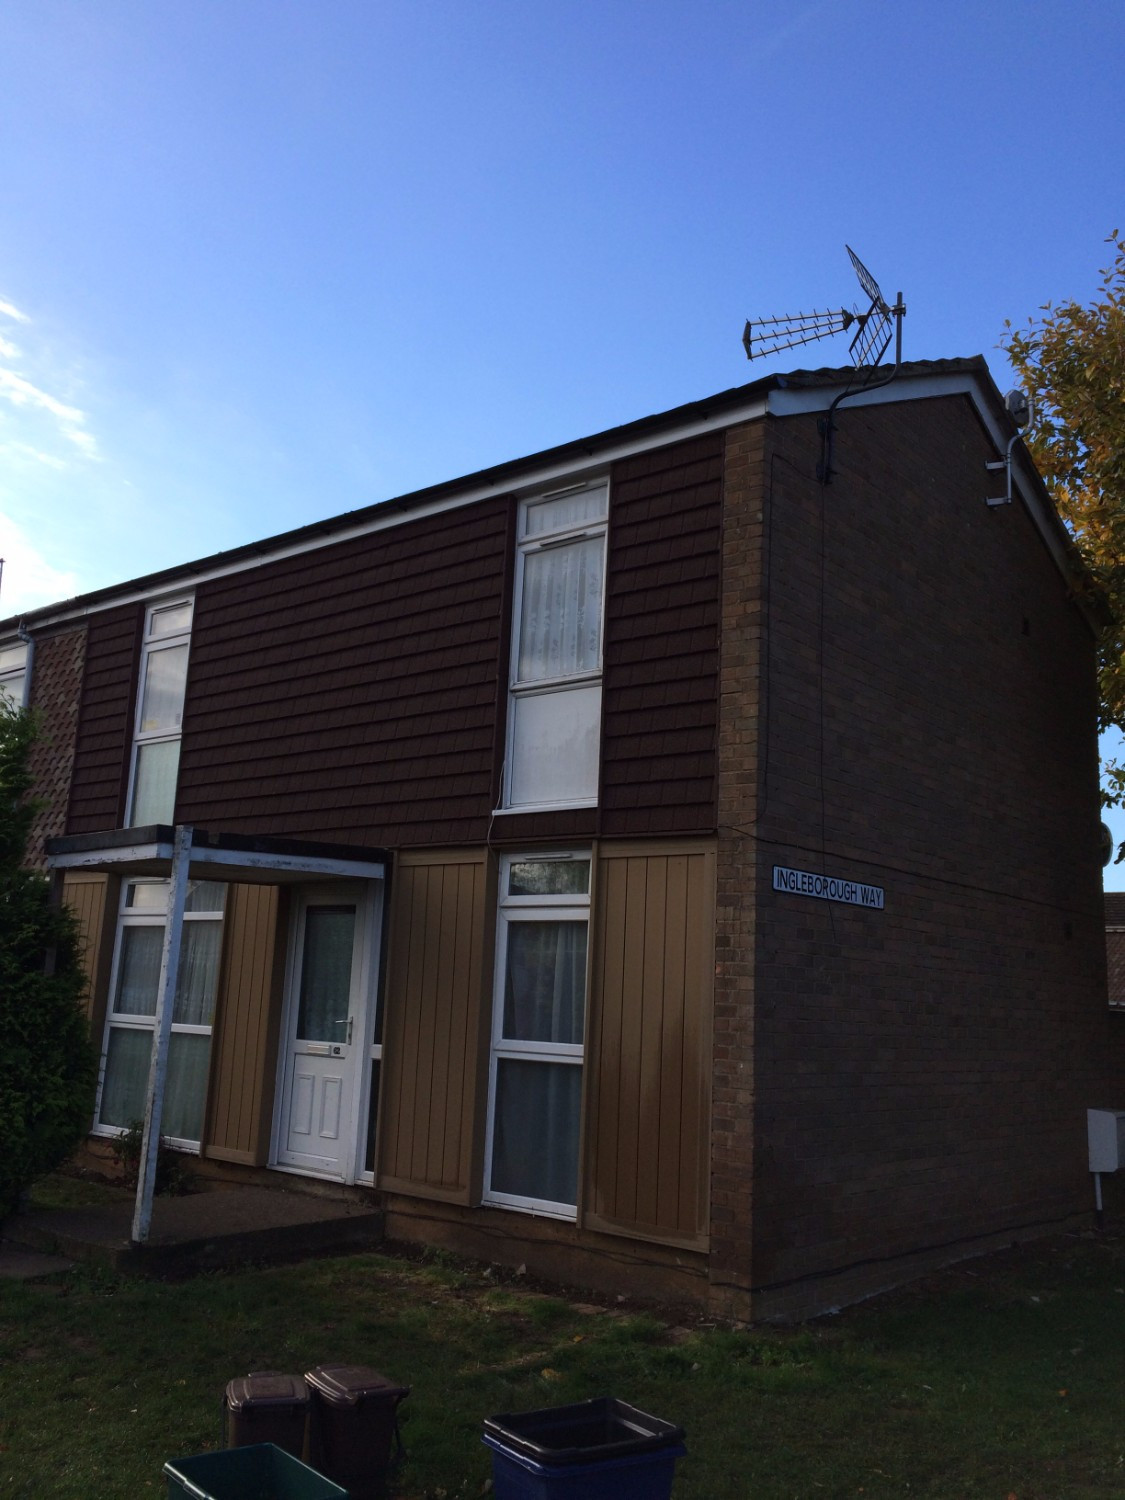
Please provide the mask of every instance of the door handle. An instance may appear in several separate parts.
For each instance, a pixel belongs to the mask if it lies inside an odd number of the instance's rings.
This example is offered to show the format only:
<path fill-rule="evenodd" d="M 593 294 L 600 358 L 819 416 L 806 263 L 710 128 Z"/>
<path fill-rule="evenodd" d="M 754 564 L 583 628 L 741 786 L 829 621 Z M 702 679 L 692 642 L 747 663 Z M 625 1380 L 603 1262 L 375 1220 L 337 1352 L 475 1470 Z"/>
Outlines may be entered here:
<path fill-rule="evenodd" d="M 352 1041 L 353 1025 L 353 1018 L 349 1015 L 346 1025 L 345 1045 L 350 1045 Z"/>

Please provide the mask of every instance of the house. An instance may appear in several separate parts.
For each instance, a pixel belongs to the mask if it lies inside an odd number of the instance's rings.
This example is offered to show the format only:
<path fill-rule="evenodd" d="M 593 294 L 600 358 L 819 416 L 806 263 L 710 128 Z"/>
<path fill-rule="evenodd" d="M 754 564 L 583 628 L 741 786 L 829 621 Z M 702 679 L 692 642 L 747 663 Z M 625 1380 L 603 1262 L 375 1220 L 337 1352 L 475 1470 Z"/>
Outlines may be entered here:
<path fill-rule="evenodd" d="M 1084 1110 L 1121 1101 L 1121 1021 L 1107 1006 L 1100 867 L 1093 610 L 1069 541 L 1022 449 L 1016 448 L 1011 505 L 987 505 L 1014 428 L 982 359 L 906 364 L 893 383 L 844 396 L 854 371 L 777 375 L 526 458 L 0 623 L 0 657 L 42 714 L 40 853 L 83 924 L 102 1074 L 91 1141 L 109 1138 L 143 1110 L 170 887 L 182 895 L 181 955 L 163 1098 L 163 1129 L 212 1173 L 251 1181 L 286 1173 L 377 1195 L 393 1238 L 437 1244 L 571 1283 L 695 1304 L 725 1316 L 803 1315 L 1090 1212 Z M 823 419 L 834 402 L 832 475 L 822 484 Z"/>

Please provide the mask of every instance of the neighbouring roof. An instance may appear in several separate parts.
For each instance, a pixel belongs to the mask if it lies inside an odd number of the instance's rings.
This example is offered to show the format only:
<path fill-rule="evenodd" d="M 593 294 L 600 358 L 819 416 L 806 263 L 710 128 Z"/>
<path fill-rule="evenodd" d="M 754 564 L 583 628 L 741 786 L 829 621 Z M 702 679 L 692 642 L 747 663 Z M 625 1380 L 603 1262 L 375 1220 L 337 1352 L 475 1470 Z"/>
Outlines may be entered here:
<path fill-rule="evenodd" d="M 768 374 L 755 381 L 567 443 L 263 539 L 0 620 L 0 634 L 13 633 L 19 624 L 40 625 L 93 612 L 120 601 L 190 584 L 200 577 L 251 567 L 279 554 L 321 546 L 349 534 L 390 524 L 404 513 L 504 492 L 529 482 L 541 471 L 595 466 L 629 445 L 701 431 L 730 421 L 735 415 L 750 416 L 822 408 L 856 377 L 851 366 Z M 904 362 L 893 382 L 867 394 L 859 388 L 848 400 L 856 405 L 870 398 L 883 403 L 961 391 L 973 396 L 977 410 L 996 441 L 1006 443 L 1015 430 L 983 356 Z M 1034 493 L 1037 524 L 1061 568 L 1074 578 L 1083 572 L 1072 543 L 1032 465 L 1026 460 L 1020 464 L 1021 477 Z"/>
<path fill-rule="evenodd" d="M 1120 927 L 1125 929 L 1125 892 L 1108 892 L 1104 894 L 1105 912 L 1105 923 L 1107 927 Z"/>

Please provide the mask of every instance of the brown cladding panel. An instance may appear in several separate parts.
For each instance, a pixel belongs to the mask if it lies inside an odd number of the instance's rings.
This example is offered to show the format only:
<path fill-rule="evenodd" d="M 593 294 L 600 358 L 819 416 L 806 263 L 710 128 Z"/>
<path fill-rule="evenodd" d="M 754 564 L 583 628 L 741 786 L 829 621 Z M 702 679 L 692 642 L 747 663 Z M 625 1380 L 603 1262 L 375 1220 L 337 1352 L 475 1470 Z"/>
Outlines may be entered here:
<path fill-rule="evenodd" d="M 709 1086 L 715 857 L 710 847 L 665 845 L 602 847 L 599 851 L 589 1082 L 590 1118 L 586 1151 L 590 1186 L 585 1223 L 591 1227 L 698 1249 L 706 1246 L 709 1155 Z"/>
<path fill-rule="evenodd" d="M 482 990 L 491 968 L 485 960 L 488 877 L 486 854 L 482 851 L 404 856 L 397 865 L 391 900 L 385 1043 L 379 1143 L 379 1186 L 401 1192 L 461 1203 L 471 1201 L 482 1076 Z"/>
<path fill-rule="evenodd" d="M 600 829 L 604 836 L 712 831 L 715 826 L 715 742 L 717 709 L 720 528 L 723 466 L 723 436 L 721 432 L 633 456 L 613 467 L 605 629 Z"/>
<path fill-rule="evenodd" d="M 130 605 L 91 616 L 87 629 L 84 678 L 79 711 L 66 831 L 70 834 L 99 832 L 121 826 L 129 766 L 135 681 L 142 616 L 141 605 Z"/>
<path fill-rule="evenodd" d="M 202 585 L 197 592 L 176 820 L 252 833 L 385 845 L 446 843 L 485 836 L 495 794 L 498 678 L 505 619 L 511 506 L 501 498 L 389 528 Z"/>
<path fill-rule="evenodd" d="M 278 887 L 229 885 L 227 889 L 222 969 L 213 1031 L 204 1155 L 261 1166 L 268 1160 L 276 1068 L 280 991 L 279 978 L 284 959 L 284 894 Z"/>
<path fill-rule="evenodd" d="M 79 927 L 81 960 L 87 978 L 86 1011 L 92 1030 L 96 1027 L 100 1031 L 105 1005 L 104 985 L 107 979 L 113 940 L 112 930 L 106 932 L 109 877 L 103 874 L 69 873 L 64 879 L 63 900 L 74 914 Z"/>

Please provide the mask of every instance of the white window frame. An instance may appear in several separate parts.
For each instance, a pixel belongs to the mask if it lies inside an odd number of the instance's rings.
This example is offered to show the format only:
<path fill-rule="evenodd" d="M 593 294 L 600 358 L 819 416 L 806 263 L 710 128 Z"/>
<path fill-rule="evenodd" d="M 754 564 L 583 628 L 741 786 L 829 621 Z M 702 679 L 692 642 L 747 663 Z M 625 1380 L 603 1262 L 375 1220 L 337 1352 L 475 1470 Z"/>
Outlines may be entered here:
<path fill-rule="evenodd" d="M 0 641 L 0 653 L 6 654 L 22 652 L 22 658 L 17 665 L 12 663 L 5 666 L 0 656 L 0 692 L 19 710 L 27 705 L 30 682 L 30 648 L 27 642 L 17 637 L 13 639 Z M 18 695 L 11 691 L 11 684 L 19 682 L 19 691 Z"/>
<path fill-rule="evenodd" d="M 608 546 L 609 478 L 597 478 L 521 499 L 518 514 L 506 733 L 506 753 L 500 814 L 529 812 L 554 808 L 597 806 L 600 771 L 600 695 L 603 673 L 606 578 Z M 601 612 L 598 623 L 598 659 L 596 667 L 582 672 L 520 681 L 519 664 L 526 559 L 536 554 L 600 536 L 602 540 L 602 571 Z M 519 704 L 588 687 L 598 689 L 598 721 L 594 760 L 594 785 L 590 795 L 549 798 L 535 802 L 513 801 L 513 786 L 516 751 L 516 717 Z M 601 491 L 605 496 L 601 518 L 528 535 L 528 514 L 541 503 L 594 491 Z"/>
<path fill-rule="evenodd" d="M 585 1068 L 585 1038 L 588 1030 L 591 956 L 590 925 L 593 860 L 590 848 L 512 853 L 502 856 L 499 886 L 490 1061 L 482 1202 L 488 1204 L 575 1222 L 578 1205 L 494 1190 L 491 1183 L 498 1067 L 503 1060 L 522 1060 Z M 587 929 L 586 968 L 584 979 L 583 1040 L 579 1043 L 561 1043 L 504 1038 L 503 1031 L 508 931 L 514 921 L 584 921 Z M 508 892 L 512 864 L 539 862 L 574 862 L 585 862 L 589 870 L 586 893 L 574 894 L 512 896 Z M 581 1113 L 580 1109 L 578 1151 L 579 1173 L 575 1196 L 581 1197 Z"/>
<path fill-rule="evenodd" d="M 147 606 L 137 682 L 132 751 L 126 805 L 125 827 L 138 826 L 134 818 L 134 803 L 142 748 L 159 743 L 179 743 L 182 738 L 182 703 L 180 724 L 173 729 L 163 728 L 147 732 L 142 729 L 142 717 L 149 664 L 154 654 L 169 649 L 186 646 L 190 663 L 190 647 L 194 617 L 194 595 L 184 594 L 158 600 Z M 184 629 L 166 634 L 154 634 L 154 621 L 161 612 L 178 607 L 191 609 L 191 618 Z M 174 815 L 174 804 L 166 821 L 170 826 Z M 179 766 L 177 754 L 177 782 Z"/>
<path fill-rule="evenodd" d="M 92 1134 L 108 1138 L 115 1138 L 125 1133 L 128 1127 L 101 1123 L 102 1100 L 111 1030 L 124 1029 L 147 1032 L 151 1038 L 155 1032 L 155 1015 L 116 1014 L 114 1009 L 124 948 L 124 931 L 130 927 L 156 927 L 164 931 L 167 919 L 167 896 L 171 887 L 168 880 L 138 877 L 122 879 L 118 915 L 99 1065 L 97 1093 Z M 164 906 L 127 906 L 130 888 L 136 886 L 163 887 L 165 894 Z M 173 1018 L 171 1033 L 213 1037 L 213 1023 L 202 1025 L 176 1022 Z M 210 910 L 198 912 L 184 911 L 184 925 L 196 922 L 224 922 L 225 911 Z M 178 1148 L 199 1151 L 200 1141 L 165 1134 L 161 1137 Z"/>

